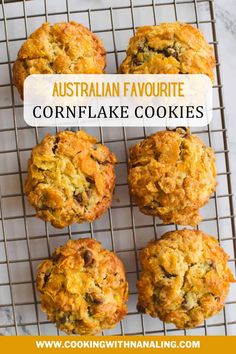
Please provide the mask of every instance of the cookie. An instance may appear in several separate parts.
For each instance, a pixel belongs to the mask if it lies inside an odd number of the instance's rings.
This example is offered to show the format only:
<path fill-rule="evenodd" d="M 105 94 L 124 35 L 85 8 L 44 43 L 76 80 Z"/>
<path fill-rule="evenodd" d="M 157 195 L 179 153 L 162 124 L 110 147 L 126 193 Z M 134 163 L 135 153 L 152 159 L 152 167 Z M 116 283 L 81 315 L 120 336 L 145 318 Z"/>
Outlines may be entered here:
<path fill-rule="evenodd" d="M 37 217 L 49 222 L 55 227 L 62 228 L 74 223 L 92 222 L 103 214 L 111 204 L 112 197 L 115 184 L 115 172 L 114 167 L 116 160 L 115 156 L 109 150 L 105 145 L 97 143 L 96 139 L 83 131 L 71 132 L 73 131 L 64 131 L 58 132 L 55 136 L 47 135 L 37 146 L 33 148 L 28 164 L 28 174 L 25 184 L 25 192 L 29 202 L 36 210 Z"/>
<path fill-rule="evenodd" d="M 209 236 L 202 231 L 185 229 L 177 231 L 169 232 L 163 235 L 160 240 L 151 242 L 140 252 L 141 269 L 142 269 L 140 278 L 137 284 L 138 290 L 138 310 L 142 312 L 158 318 L 166 322 L 175 324 L 177 328 L 193 328 L 200 324 L 207 318 L 216 314 L 223 308 L 225 299 L 228 293 L 230 283 L 235 281 L 231 272 L 227 265 L 228 256 L 219 245 L 215 238 Z"/>
<path fill-rule="evenodd" d="M 63 246 L 56 249 L 51 259 L 44 261 L 39 267 L 39 271 L 37 277 L 37 288 L 41 295 L 40 297 L 42 310 L 47 313 L 49 320 L 56 324 L 59 329 L 69 334 L 93 335 L 100 332 L 105 329 L 109 329 L 113 327 L 126 315 L 127 309 L 126 303 L 128 294 L 128 284 L 126 279 L 124 266 L 115 253 L 102 248 L 101 244 L 93 239 L 84 238 L 77 240 L 70 240 Z"/>
<path fill-rule="evenodd" d="M 165 223 L 173 223 L 183 225 L 196 225 L 202 220 L 198 210 L 207 203 L 211 194 L 214 192 L 216 184 L 216 171 L 214 154 L 212 149 L 208 147 L 195 135 L 191 135 L 189 130 L 178 129 L 175 131 L 160 131 L 144 140 L 139 143 L 130 149 L 129 160 L 129 169 L 128 180 L 130 192 L 138 206 L 141 212 L 148 215 L 157 216 Z"/>
<path fill-rule="evenodd" d="M 215 61 L 211 47 L 206 41 L 202 33 L 196 28 L 188 24 L 176 22 L 177 23 L 163 23 L 157 26 L 146 26 L 138 28 L 134 36 L 130 39 L 128 48 L 126 53 L 126 57 L 120 67 L 120 72 L 126 74 L 207 74 L 213 82 L 214 77 L 213 70 L 215 66 Z"/>
<path fill-rule="evenodd" d="M 106 52 L 100 39 L 85 27 L 78 23 L 71 21 L 72 22 L 57 23 L 52 25 L 45 23 L 33 33 L 29 37 L 19 50 L 16 62 L 13 67 L 13 81 L 23 99 L 23 87 L 25 78 L 32 74 L 99 74 L 104 72 L 106 61 Z"/>

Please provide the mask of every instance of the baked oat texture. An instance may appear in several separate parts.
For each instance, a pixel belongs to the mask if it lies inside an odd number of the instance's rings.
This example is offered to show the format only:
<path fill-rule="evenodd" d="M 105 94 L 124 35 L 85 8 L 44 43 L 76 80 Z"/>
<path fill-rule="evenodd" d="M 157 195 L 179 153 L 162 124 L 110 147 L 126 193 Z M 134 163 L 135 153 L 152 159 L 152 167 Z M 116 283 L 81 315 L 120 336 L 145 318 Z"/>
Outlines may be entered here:
<path fill-rule="evenodd" d="M 149 243 L 147 247 L 142 250 L 140 254 L 141 268 L 142 270 L 140 278 L 137 284 L 139 294 L 137 307 L 139 311 L 161 319 L 163 321 L 175 324 L 177 328 L 192 328 L 200 324 L 207 318 L 216 314 L 223 308 L 225 299 L 229 289 L 230 282 L 234 282 L 233 276 L 227 265 L 228 256 L 219 245 L 215 238 L 209 236 L 202 231 L 185 229 L 177 231 L 169 232 L 163 235 L 160 240 Z"/>
<path fill-rule="evenodd" d="M 51 223 L 55 227 L 62 228 L 73 223 L 92 222 L 103 214 L 110 205 L 115 184 L 115 174 L 114 167 L 116 159 L 106 146 L 97 143 L 95 138 L 82 131 L 73 132 L 71 131 L 62 131 L 53 136 L 47 135 L 40 144 L 33 148 L 31 156 L 28 163 L 28 175 L 25 184 L 25 192 L 31 205 L 36 209 L 36 215 L 40 218 Z"/>
<path fill-rule="evenodd" d="M 59 329 L 69 334 L 83 334 L 92 335 L 113 327 L 126 315 L 127 309 L 126 303 L 128 295 L 128 284 L 126 279 L 124 266 L 118 257 L 112 252 L 102 248 L 100 243 L 93 239 L 85 238 L 77 240 L 69 240 L 66 245 L 56 249 L 51 260 L 46 260 L 39 266 L 39 270 L 37 278 L 37 288 L 41 294 L 41 309 L 48 314 L 48 319 L 55 323 Z"/>
<path fill-rule="evenodd" d="M 177 23 L 163 23 L 157 26 L 146 26 L 138 28 L 134 37 L 130 39 L 128 48 L 126 53 L 126 57 L 120 67 L 120 72 L 126 74 L 162 74 L 207 74 L 213 82 L 214 77 L 213 70 L 215 66 L 215 61 L 212 48 L 206 41 L 202 33 L 196 28 L 188 24 L 176 22 Z"/>
<path fill-rule="evenodd" d="M 71 21 L 72 22 L 58 23 L 52 25 L 45 23 L 33 33 L 29 37 L 19 50 L 16 62 L 13 67 L 13 81 L 23 99 L 23 86 L 25 78 L 32 74 L 99 74 L 104 72 L 106 61 L 106 52 L 100 39 L 85 27 L 78 23 Z"/>
<path fill-rule="evenodd" d="M 160 131 L 144 140 L 139 143 L 130 149 L 129 162 L 129 169 L 128 180 L 130 191 L 141 212 L 148 215 L 157 216 L 165 223 L 173 223 L 183 225 L 196 225 L 202 220 L 198 210 L 208 202 L 210 196 L 215 189 L 216 183 L 216 174 L 215 159 L 213 150 L 205 145 L 197 136 L 191 135 L 188 130 L 178 129 L 175 131 Z"/>

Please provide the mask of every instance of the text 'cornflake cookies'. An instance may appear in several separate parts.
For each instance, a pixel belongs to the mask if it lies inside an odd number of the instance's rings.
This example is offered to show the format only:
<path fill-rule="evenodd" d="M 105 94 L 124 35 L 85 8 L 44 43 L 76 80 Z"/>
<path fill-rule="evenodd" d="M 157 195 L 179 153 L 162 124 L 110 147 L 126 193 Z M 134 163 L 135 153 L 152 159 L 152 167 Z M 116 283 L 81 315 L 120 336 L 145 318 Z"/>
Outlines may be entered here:
<path fill-rule="evenodd" d="M 62 131 L 53 136 L 47 135 L 40 144 L 33 148 L 28 164 L 28 175 L 25 184 L 25 192 L 31 205 L 36 209 L 36 215 L 40 218 L 51 223 L 55 227 L 62 228 L 74 223 L 92 222 L 103 214 L 111 204 L 112 197 L 115 184 L 115 172 L 114 167 L 116 160 L 115 155 L 104 145 L 98 144 L 95 138 L 82 131 L 73 132 L 71 131 Z"/>
<path fill-rule="evenodd" d="M 102 248 L 99 242 L 93 239 L 85 238 L 77 240 L 69 240 L 66 245 L 56 249 L 51 260 L 44 261 L 39 267 L 39 272 L 37 278 L 37 288 L 41 295 L 40 297 L 42 310 L 47 313 L 49 320 L 55 323 L 59 329 L 69 334 L 83 334 L 92 335 L 100 332 L 105 329 L 109 329 L 115 326 L 127 313 L 128 284 L 126 279 L 124 266 L 118 257 L 112 252 Z"/>
<path fill-rule="evenodd" d="M 106 65 L 106 52 L 100 39 L 96 36 L 84 26 L 73 21 L 69 22 L 59 23 L 52 25 L 48 23 L 44 23 L 40 28 L 33 32 L 20 49 L 18 53 L 17 59 L 13 67 L 13 81 L 23 99 L 23 87 L 24 81 L 28 75 L 35 74 L 98 74 L 103 73 Z"/>
<path fill-rule="evenodd" d="M 213 82 L 214 77 L 213 70 L 215 66 L 215 61 L 212 48 L 206 41 L 201 32 L 196 28 L 187 24 L 177 22 L 175 23 L 163 23 L 157 26 L 146 26 L 138 28 L 134 36 L 130 40 L 125 59 L 120 67 L 120 72 L 126 74 L 161 74 L 207 74 Z"/>
<path fill-rule="evenodd" d="M 139 294 L 137 307 L 139 311 L 161 319 L 166 322 L 174 323 L 179 328 L 192 328 L 200 324 L 207 318 L 216 314 L 223 308 L 225 299 L 228 293 L 230 282 L 234 282 L 233 276 L 227 265 L 228 256 L 213 237 L 208 236 L 203 232 L 195 230 L 186 230 L 169 232 L 163 235 L 160 240 L 151 242 L 140 253 L 140 257 L 142 272 L 139 280 L 137 284 Z"/>
<path fill-rule="evenodd" d="M 183 225 L 196 225 L 202 220 L 198 210 L 207 203 L 211 194 L 214 192 L 216 184 L 216 171 L 214 154 L 212 149 L 208 147 L 195 135 L 191 135 L 188 130 L 178 129 L 175 131 L 160 131 L 137 144 L 130 149 L 128 182 L 130 191 L 141 212 L 148 215 L 157 216 L 165 223 L 173 223 Z"/>

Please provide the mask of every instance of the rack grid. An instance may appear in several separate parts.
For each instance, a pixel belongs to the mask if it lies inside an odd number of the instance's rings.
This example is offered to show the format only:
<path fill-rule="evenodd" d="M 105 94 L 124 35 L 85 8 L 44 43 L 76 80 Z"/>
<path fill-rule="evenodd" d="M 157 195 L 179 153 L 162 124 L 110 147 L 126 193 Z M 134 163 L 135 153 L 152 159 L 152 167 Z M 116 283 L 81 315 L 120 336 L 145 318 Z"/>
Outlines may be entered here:
<path fill-rule="evenodd" d="M 214 116 L 211 126 L 192 130 L 215 149 L 218 172 L 218 189 L 202 212 L 204 218 L 198 227 L 215 236 L 230 255 L 229 265 L 235 276 L 236 262 L 236 239 L 232 188 L 230 175 L 229 154 L 218 49 L 214 4 L 214 0 L 138 0 L 102 1 L 48 0 L 20 1 L 7 3 L 3 0 L 0 5 L 0 198 L 0 335 L 26 335 L 61 334 L 40 310 L 40 303 L 35 287 L 35 277 L 38 264 L 50 256 L 55 247 L 63 243 L 69 238 L 94 237 L 102 242 L 103 246 L 113 250 L 122 258 L 126 266 L 128 279 L 130 284 L 129 309 L 127 317 L 113 330 L 104 331 L 103 335 L 111 334 L 150 335 L 229 335 L 236 334 L 236 288 L 232 285 L 224 310 L 195 329 L 189 330 L 179 330 L 171 325 L 138 313 L 136 309 L 137 291 L 135 285 L 139 273 L 138 252 L 150 239 L 159 238 L 164 232 L 176 229 L 175 225 L 162 225 L 158 219 L 142 215 L 129 197 L 126 180 L 128 147 L 153 132 L 150 128 L 88 128 L 87 131 L 97 136 L 100 141 L 107 144 L 118 156 L 116 191 L 112 205 L 104 217 L 92 224 L 74 225 L 60 231 L 35 218 L 34 210 L 28 205 L 23 192 L 24 181 L 27 170 L 27 160 L 32 148 L 47 132 L 54 133 L 58 129 L 34 128 L 26 126 L 23 120 L 22 103 L 13 85 L 11 68 L 20 46 L 32 31 L 45 21 L 53 22 L 75 20 L 84 24 L 102 38 L 107 48 L 108 72 L 116 72 L 123 57 L 130 37 L 138 26 L 178 20 L 189 23 L 200 28 L 206 35 L 213 46 L 217 63 L 213 88 L 214 98 Z"/>

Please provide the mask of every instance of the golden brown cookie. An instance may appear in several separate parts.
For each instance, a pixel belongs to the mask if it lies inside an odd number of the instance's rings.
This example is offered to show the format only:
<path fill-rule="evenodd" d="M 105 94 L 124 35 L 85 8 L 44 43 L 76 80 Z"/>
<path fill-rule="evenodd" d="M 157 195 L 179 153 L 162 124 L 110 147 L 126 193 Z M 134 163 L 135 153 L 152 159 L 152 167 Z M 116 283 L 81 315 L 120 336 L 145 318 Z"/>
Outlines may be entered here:
<path fill-rule="evenodd" d="M 128 284 L 126 279 L 124 266 L 118 257 L 112 252 L 102 248 L 100 243 L 93 239 L 85 238 L 77 240 L 69 240 L 66 245 L 56 249 L 51 260 L 46 260 L 39 266 L 39 270 L 37 278 L 37 288 L 40 293 L 41 305 L 42 310 L 47 313 L 49 320 L 55 323 L 59 329 L 64 331 L 69 334 L 82 334 L 93 335 L 105 329 L 109 329 L 113 327 L 126 315 L 127 309 L 126 303 L 128 295 Z"/>
<path fill-rule="evenodd" d="M 125 59 L 121 65 L 120 72 L 126 74 L 205 74 L 209 76 L 213 82 L 214 77 L 213 70 L 215 66 L 215 61 L 212 49 L 205 39 L 201 32 L 196 28 L 188 24 L 176 22 L 177 23 L 163 23 L 157 26 L 146 26 L 138 28 L 135 35 L 130 40 Z"/>
<path fill-rule="evenodd" d="M 45 22 L 40 28 L 33 32 L 20 49 L 18 53 L 17 59 L 13 67 L 13 79 L 14 83 L 23 99 L 23 87 L 24 81 L 28 75 L 35 74 L 99 74 L 104 72 L 106 61 L 106 52 L 100 39 L 85 27 L 78 23 L 72 21 L 70 22 L 58 23 L 51 25 Z"/>
<path fill-rule="evenodd" d="M 216 183 L 216 174 L 215 159 L 213 150 L 205 145 L 197 136 L 191 135 L 188 130 L 178 129 L 175 131 L 160 131 L 144 140 L 139 143 L 130 149 L 128 182 L 131 195 L 133 196 L 141 212 L 148 215 L 157 216 L 162 219 L 164 223 L 173 223 L 183 225 L 195 225 L 199 223 L 201 219 L 199 209 L 208 202 L 210 196 L 215 189 Z"/>
<path fill-rule="evenodd" d="M 62 228 L 73 223 L 91 222 L 102 215 L 110 205 L 115 184 L 115 174 L 114 167 L 116 159 L 106 146 L 97 143 L 95 138 L 82 131 L 73 132 L 71 131 L 62 131 L 53 136 L 47 135 L 40 144 L 33 148 L 31 156 L 28 163 L 28 175 L 25 184 L 25 192 L 31 205 L 36 209 L 36 215 L 40 218 L 51 223 L 55 227 Z"/>
<path fill-rule="evenodd" d="M 200 324 L 207 318 L 216 314 L 223 308 L 225 299 L 228 293 L 230 282 L 234 282 L 233 276 L 227 265 L 228 256 L 213 237 L 209 236 L 202 231 L 185 229 L 177 231 L 169 232 L 163 235 L 160 240 L 151 242 L 140 253 L 141 268 L 142 270 L 140 278 L 137 284 L 139 294 L 137 307 L 139 311 L 161 319 L 166 322 L 174 323 L 179 328 L 192 328 Z"/>

